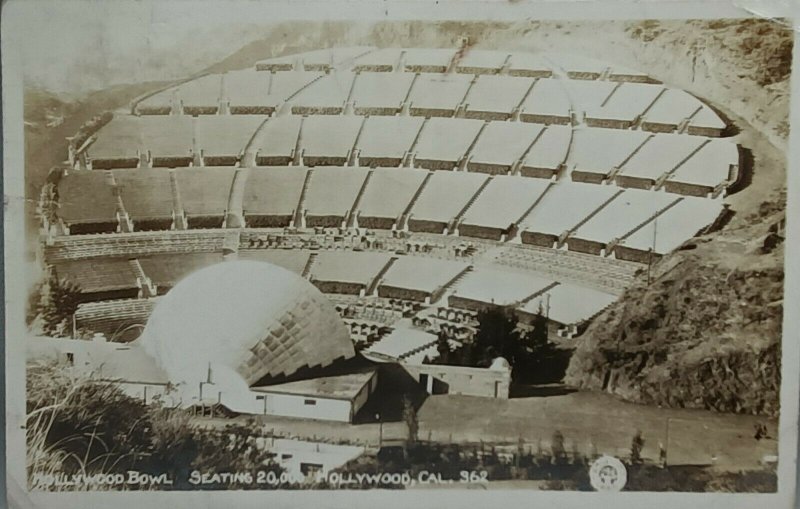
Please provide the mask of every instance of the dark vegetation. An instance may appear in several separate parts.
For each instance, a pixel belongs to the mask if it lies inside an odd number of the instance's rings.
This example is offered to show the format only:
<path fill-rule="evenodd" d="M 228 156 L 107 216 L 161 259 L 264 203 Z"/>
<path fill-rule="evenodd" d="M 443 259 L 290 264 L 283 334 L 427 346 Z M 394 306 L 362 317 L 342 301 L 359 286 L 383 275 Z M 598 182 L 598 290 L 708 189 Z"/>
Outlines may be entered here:
<path fill-rule="evenodd" d="M 271 471 L 278 474 L 283 470 L 271 460 L 270 452 L 256 446 L 256 440 L 260 435 L 253 424 L 232 424 L 221 430 L 209 430 L 190 427 L 188 412 L 157 404 L 149 405 L 128 396 L 112 383 L 72 377 L 63 365 L 52 364 L 29 365 L 27 373 L 27 470 L 32 489 L 37 479 L 49 475 L 67 475 L 126 474 L 129 469 L 156 476 L 164 474 L 175 482 L 171 485 L 159 485 L 158 489 L 220 489 L 218 485 L 211 484 L 195 486 L 188 482 L 192 469 L 207 473 Z M 227 489 L 263 489 L 292 487 L 288 485 L 224 484 Z M 114 489 L 149 489 L 138 484 L 126 484 Z M 98 489 L 95 485 L 79 484 L 68 489 Z"/>
<path fill-rule="evenodd" d="M 477 318 L 477 330 L 471 342 L 467 342 L 459 349 L 451 351 L 446 335 L 440 335 L 438 345 L 439 356 L 431 362 L 436 364 L 470 366 L 475 367 L 489 367 L 498 356 L 507 360 L 512 370 L 512 381 L 516 383 L 549 383 L 561 381 L 566 367 L 565 351 L 557 348 L 548 338 L 548 320 L 540 311 L 529 326 L 521 326 L 518 317 L 512 308 L 495 307 L 479 312 Z"/>

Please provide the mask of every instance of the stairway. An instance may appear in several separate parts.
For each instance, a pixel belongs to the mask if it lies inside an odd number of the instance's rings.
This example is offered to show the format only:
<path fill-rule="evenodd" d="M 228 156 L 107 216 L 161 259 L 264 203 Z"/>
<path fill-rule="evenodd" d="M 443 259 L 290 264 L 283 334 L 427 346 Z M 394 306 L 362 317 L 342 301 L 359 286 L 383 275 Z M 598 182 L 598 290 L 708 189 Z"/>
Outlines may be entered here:
<path fill-rule="evenodd" d="M 157 290 L 155 286 L 145 273 L 138 259 L 130 259 L 128 262 L 130 267 L 136 278 L 140 291 L 140 298 L 146 298 L 155 297 L 157 293 Z"/>
<path fill-rule="evenodd" d="M 457 215 L 453 219 L 449 225 L 448 223 L 448 231 L 453 232 L 461 221 L 463 217 L 474 203 L 486 187 L 487 187 L 494 177 L 490 175 L 481 185 L 475 193 Z"/>
<path fill-rule="evenodd" d="M 416 202 L 433 174 L 433 171 L 429 171 L 412 197 L 409 203 L 404 210 L 399 219 L 396 228 L 399 230 L 405 230 L 412 210 Z"/>
<path fill-rule="evenodd" d="M 374 170 L 369 170 L 356 197 L 354 202 L 348 213 L 348 217 L 345 223 L 347 227 L 357 227 L 357 215 L 360 202 L 372 176 Z"/>
<path fill-rule="evenodd" d="M 223 225 L 224 228 L 241 228 L 245 226 L 245 221 L 243 207 L 244 196 L 249 175 L 250 168 L 237 168 L 235 172 L 229 195 L 226 216 Z"/>
<path fill-rule="evenodd" d="M 386 273 L 391 267 L 398 258 L 397 256 L 392 256 L 379 272 L 372 280 L 366 290 L 365 293 L 366 296 L 375 295 L 378 287 L 382 281 L 382 279 Z"/>
<path fill-rule="evenodd" d="M 611 171 L 606 177 L 606 180 L 612 181 L 625 165 L 651 140 L 655 138 L 655 134 L 651 134 L 638 146 L 622 161 L 615 167 Z"/>
<path fill-rule="evenodd" d="M 457 165 L 458 169 L 466 171 L 471 152 L 474 148 L 480 138 L 481 135 L 490 123 L 490 121 L 485 121 L 472 141 L 468 147 L 460 160 Z"/>
<path fill-rule="evenodd" d="M 653 189 L 657 190 L 661 188 L 666 180 L 673 174 L 684 164 L 693 157 L 708 144 L 711 143 L 711 139 L 705 139 L 698 147 L 693 150 L 686 156 L 677 163 L 673 168 L 669 170 L 659 177 L 656 181 Z"/>
<path fill-rule="evenodd" d="M 312 268 L 317 257 L 319 253 L 311 252 L 302 272 L 301 275 L 304 279 L 310 279 L 311 273 Z"/>
<path fill-rule="evenodd" d="M 354 142 L 349 152 L 348 157 L 347 166 L 359 166 L 359 156 L 358 158 L 360 152 L 357 148 L 361 137 L 365 127 L 368 116 L 364 116 L 358 131 Z"/>
<path fill-rule="evenodd" d="M 474 268 L 473 265 L 468 265 L 454 277 L 439 288 L 434 291 L 431 297 L 431 304 L 438 301 L 447 291 L 455 287 L 463 281 Z"/>
<path fill-rule="evenodd" d="M 517 305 L 519 307 L 523 306 L 529 302 L 537 297 L 547 293 L 549 291 L 555 287 L 559 285 L 559 282 L 554 282 L 539 290 L 518 302 Z"/>
<path fill-rule="evenodd" d="M 304 204 L 307 192 L 309 187 L 313 172 L 313 170 L 309 169 L 306 174 L 300 196 L 294 213 L 294 217 L 291 225 L 296 228 L 305 228 L 304 213 Z"/>
<path fill-rule="evenodd" d="M 594 217 L 610 203 L 620 195 L 624 193 L 624 189 L 620 189 L 614 194 L 591 212 L 574 226 L 560 235 L 556 246 L 560 248 L 563 245 L 569 235 L 578 230 L 582 226 Z"/>
<path fill-rule="evenodd" d="M 170 184 L 173 202 L 173 229 L 184 230 L 188 228 L 188 224 L 181 200 L 179 186 L 177 180 L 176 174 L 173 170 L 169 170 Z"/>

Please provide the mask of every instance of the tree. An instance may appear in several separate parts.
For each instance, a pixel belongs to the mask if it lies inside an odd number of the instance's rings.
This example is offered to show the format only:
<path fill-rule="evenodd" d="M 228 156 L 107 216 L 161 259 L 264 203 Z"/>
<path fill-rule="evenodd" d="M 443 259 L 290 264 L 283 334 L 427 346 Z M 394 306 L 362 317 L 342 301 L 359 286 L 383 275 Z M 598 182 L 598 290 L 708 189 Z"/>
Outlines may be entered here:
<path fill-rule="evenodd" d="M 558 464 L 562 464 L 566 463 L 567 457 L 566 451 L 564 443 L 564 437 L 562 433 L 558 430 L 554 432 L 554 433 L 551 439 L 551 451 L 552 459 L 553 463 Z"/>
<path fill-rule="evenodd" d="M 450 357 L 450 347 L 447 335 L 444 330 L 440 330 L 437 337 L 437 350 L 438 354 L 437 363 L 442 364 L 448 364 Z"/>
<path fill-rule="evenodd" d="M 403 396 L 403 419 L 406 424 L 408 433 L 407 438 L 407 444 L 413 444 L 417 441 L 418 435 L 418 419 L 416 410 L 410 398 L 406 395 Z"/>
<path fill-rule="evenodd" d="M 66 335 L 65 330 L 66 324 L 76 311 L 81 297 L 81 290 L 79 286 L 67 280 L 59 280 L 53 273 L 42 286 L 37 311 L 42 319 L 42 327 L 44 333 L 51 336 L 62 337 Z"/>
<path fill-rule="evenodd" d="M 477 331 L 473 340 L 474 347 L 470 364 L 474 366 L 489 366 L 495 357 L 501 356 L 505 358 L 513 368 L 517 360 L 519 349 L 519 339 L 517 331 L 517 320 L 513 310 L 502 308 L 492 308 L 478 313 L 477 319 L 478 323 Z"/>
<path fill-rule="evenodd" d="M 631 464 L 638 464 L 642 462 L 641 453 L 644 445 L 644 441 L 641 430 L 638 430 L 632 439 L 631 445 L 630 458 Z"/>

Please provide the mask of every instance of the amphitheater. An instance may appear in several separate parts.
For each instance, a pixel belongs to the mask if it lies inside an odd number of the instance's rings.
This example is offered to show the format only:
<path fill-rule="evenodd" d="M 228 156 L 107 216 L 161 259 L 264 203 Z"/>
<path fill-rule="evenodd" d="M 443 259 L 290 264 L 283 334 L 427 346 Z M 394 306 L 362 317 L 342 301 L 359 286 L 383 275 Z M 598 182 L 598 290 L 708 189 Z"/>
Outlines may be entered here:
<path fill-rule="evenodd" d="M 524 319 L 543 311 L 561 336 L 568 336 L 615 300 L 653 260 L 718 225 L 724 215 L 726 193 L 739 179 L 739 148 L 726 138 L 730 127 L 711 107 L 683 90 L 671 88 L 637 71 L 574 56 L 455 48 L 392 48 L 352 47 L 320 50 L 261 61 L 248 69 L 199 76 L 148 94 L 71 146 L 68 166 L 57 171 L 55 198 L 43 201 L 44 263 L 53 274 L 80 286 L 82 302 L 74 316 L 74 335 L 101 333 L 118 342 L 137 338 L 155 305 L 180 279 L 201 268 L 231 259 L 268 261 L 302 275 L 334 302 L 358 350 L 374 358 L 416 363 L 437 356 L 436 334 L 445 329 L 456 347 L 474 331 L 476 311 L 491 306 L 514 307 Z"/>

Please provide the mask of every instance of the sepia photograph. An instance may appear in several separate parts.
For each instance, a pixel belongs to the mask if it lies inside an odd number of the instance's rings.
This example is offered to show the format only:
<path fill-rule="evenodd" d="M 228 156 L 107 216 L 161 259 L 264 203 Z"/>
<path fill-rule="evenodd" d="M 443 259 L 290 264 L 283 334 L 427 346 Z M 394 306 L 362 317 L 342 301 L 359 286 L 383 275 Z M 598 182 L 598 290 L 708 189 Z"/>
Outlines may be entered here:
<path fill-rule="evenodd" d="M 51 11 L 18 8 L 15 22 L 50 39 L 29 45 L 4 37 L 2 51 L 19 53 L 16 82 L 4 57 L 4 128 L 20 129 L 19 166 L 5 164 L 6 302 L 15 301 L 25 316 L 6 315 L 7 362 L 22 375 L 5 383 L 23 399 L 7 398 L 7 422 L 23 442 L 20 455 L 8 455 L 9 484 L 17 484 L 19 508 L 36 507 L 29 494 L 101 493 L 160 492 L 317 492 L 357 499 L 360 493 L 508 493 L 597 492 L 759 493 L 794 492 L 797 393 L 781 394 L 787 372 L 794 392 L 798 366 L 784 366 L 784 311 L 784 296 L 793 20 L 749 14 L 727 17 L 535 18 L 535 11 L 515 19 L 425 15 L 371 16 L 271 15 L 267 1 L 253 17 L 226 8 L 227 2 L 109 3 L 87 14 L 95 3 L 68 0 Z M 18 101 L 22 118 L 12 118 L 9 101 Z M 9 180 L 20 181 L 20 195 L 11 194 Z M 22 254 L 12 262 L 11 241 Z M 781 396 L 793 401 L 786 416 Z"/>

